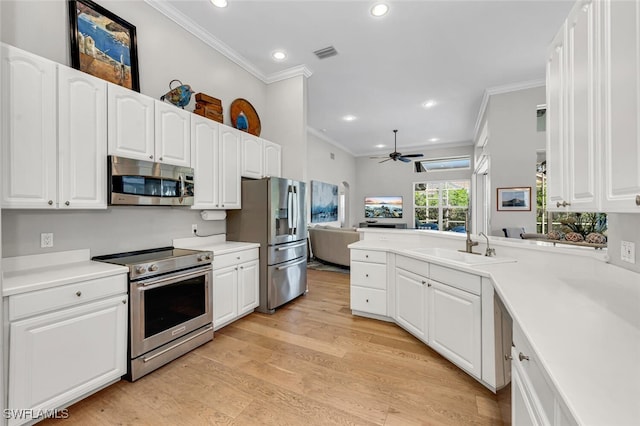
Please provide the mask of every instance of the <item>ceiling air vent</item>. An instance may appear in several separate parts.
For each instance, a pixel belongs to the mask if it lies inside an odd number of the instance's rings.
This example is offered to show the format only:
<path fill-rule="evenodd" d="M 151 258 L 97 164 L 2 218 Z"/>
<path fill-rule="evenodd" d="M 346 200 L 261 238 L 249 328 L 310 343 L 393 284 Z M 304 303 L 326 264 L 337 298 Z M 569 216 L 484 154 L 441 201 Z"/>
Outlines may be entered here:
<path fill-rule="evenodd" d="M 325 48 L 317 50 L 313 52 L 319 59 L 324 59 L 338 54 L 337 50 L 332 46 L 330 46 Z"/>

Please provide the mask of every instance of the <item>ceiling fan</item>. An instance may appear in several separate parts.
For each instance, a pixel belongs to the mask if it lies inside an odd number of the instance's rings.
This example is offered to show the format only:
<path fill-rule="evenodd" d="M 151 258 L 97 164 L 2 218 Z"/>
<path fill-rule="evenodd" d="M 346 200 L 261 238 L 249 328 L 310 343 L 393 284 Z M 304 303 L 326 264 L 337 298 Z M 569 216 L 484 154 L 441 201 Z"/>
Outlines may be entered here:
<path fill-rule="evenodd" d="M 423 157 L 423 154 L 412 154 L 404 155 L 397 151 L 397 135 L 398 129 L 393 130 L 394 134 L 394 151 L 387 156 L 369 157 L 372 159 L 377 159 L 384 158 L 384 160 L 378 162 L 381 163 L 391 160 L 395 161 L 399 160 L 406 163 L 411 162 L 410 158 L 416 158 Z"/>

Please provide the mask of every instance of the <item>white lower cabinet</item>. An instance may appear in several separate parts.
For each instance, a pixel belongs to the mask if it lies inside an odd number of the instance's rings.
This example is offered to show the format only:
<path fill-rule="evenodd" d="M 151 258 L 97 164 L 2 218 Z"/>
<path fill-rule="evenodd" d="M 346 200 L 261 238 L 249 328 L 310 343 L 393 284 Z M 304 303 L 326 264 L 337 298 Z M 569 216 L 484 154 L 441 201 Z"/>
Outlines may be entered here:
<path fill-rule="evenodd" d="M 429 342 L 430 346 L 450 360 L 477 378 L 481 378 L 482 374 L 481 363 L 482 358 L 481 323 L 481 300 L 480 296 L 434 281 L 429 281 Z"/>
<path fill-rule="evenodd" d="M 427 325 L 428 315 L 428 295 L 427 278 L 396 267 L 395 281 L 396 295 L 395 299 L 396 303 L 395 316 L 396 322 L 415 336 L 425 342 L 428 342 L 428 329 Z"/>
<path fill-rule="evenodd" d="M 387 316 L 387 272 L 386 261 L 387 257 L 385 252 L 364 250 L 351 250 L 351 260 L 350 265 L 351 271 L 350 278 L 351 282 L 350 289 L 350 306 L 352 310 L 361 313 L 382 316 Z"/>
<path fill-rule="evenodd" d="M 214 331 L 253 311 L 259 304 L 259 259 L 258 248 L 254 248 L 231 253 L 214 256 L 213 267 L 213 319 Z"/>
<path fill-rule="evenodd" d="M 98 285 L 98 290 L 93 290 L 90 285 L 83 287 L 88 294 L 84 294 L 72 284 L 61 290 L 50 290 L 9 297 L 10 313 L 26 316 L 31 312 L 42 311 L 48 303 L 59 306 L 68 306 L 72 297 L 78 301 L 72 306 L 10 322 L 9 331 L 9 390 L 8 409 L 30 409 L 34 411 L 58 409 L 119 379 L 126 371 L 128 302 L 126 293 L 82 303 L 83 297 L 90 299 L 101 296 L 95 292 L 113 291 L 113 286 L 108 290 L 104 279 Z M 24 424 L 32 419 L 26 418 L 11 418 L 8 425 Z M 111 282 L 126 288 L 126 274 Z M 15 296 L 17 303 L 11 302 Z"/>

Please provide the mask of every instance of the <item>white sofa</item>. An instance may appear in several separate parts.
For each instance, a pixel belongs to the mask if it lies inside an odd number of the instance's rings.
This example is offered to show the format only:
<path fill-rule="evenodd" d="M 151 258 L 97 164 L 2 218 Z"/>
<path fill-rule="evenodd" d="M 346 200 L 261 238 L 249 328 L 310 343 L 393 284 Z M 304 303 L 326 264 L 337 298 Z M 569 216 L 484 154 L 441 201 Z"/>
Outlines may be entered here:
<path fill-rule="evenodd" d="M 328 226 L 315 226 L 308 229 L 311 252 L 314 258 L 322 261 L 344 266 L 350 266 L 350 250 L 346 247 L 352 243 L 360 240 L 360 234 L 353 228 L 340 228 Z"/>

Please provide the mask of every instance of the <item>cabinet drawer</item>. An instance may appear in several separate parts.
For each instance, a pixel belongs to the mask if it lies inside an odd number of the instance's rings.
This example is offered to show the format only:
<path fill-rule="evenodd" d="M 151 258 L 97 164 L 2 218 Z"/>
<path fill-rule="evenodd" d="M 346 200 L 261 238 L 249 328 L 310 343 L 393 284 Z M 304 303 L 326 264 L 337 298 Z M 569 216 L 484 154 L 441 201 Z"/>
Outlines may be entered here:
<path fill-rule="evenodd" d="M 513 340 L 514 346 L 512 349 L 513 363 L 518 363 L 524 376 L 523 380 L 529 382 L 541 406 L 543 413 L 547 420 L 553 420 L 555 394 L 538 359 L 518 325 L 514 321 L 513 332 Z M 519 355 L 529 356 L 529 359 L 520 361 Z"/>
<path fill-rule="evenodd" d="M 387 287 L 386 282 L 387 279 L 386 274 L 387 270 L 386 265 L 352 261 L 351 264 L 350 275 L 351 285 L 355 285 L 364 287 L 375 288 L 386 290 Z"/>
<path fill-rule="evenodd" d="M 397 267 L 421 276 L 424 277 L 429 277 L 429 263 L 423 261 L 410 258 L 399 255 L 396 258 L 396 267 Z"/>
<path fill-rule="evenodd" d="M 351 309 L 353 310 L 387 316 L 387 295 L 386 291 L 355 286 L 351 285 Z"/>
<path fill-rule="evenodd" d="M 385 251 L 375 251 L 369 250 L 351 249 L 351 260 L 354 261 L 368 262 L 379 263 L 386 263 L 387 256 Z"/>
<path fill-rule="evenodd" d="M 231 253 L 228 253 L 220 255 L 214 255 L 214 259 L 212 262 L 212 266 L 214 270 L 246 262 L 252 260 L 258 259 L 259 255 L 259 248 L 252 248 L 254 249 L 243 250 Z"/>
<path fill-rule="evenodd" d="M 434 280 L 457 288 L 477 295 L 481 295 L 481 277 L 479 276 L 456 270 L 438 265 L 432 264 L 430 266 L 430 278 Z"/>
<path fill-rule="evenodd" d="M 127 274 L 120 274 L 112 276 L 70 284 L 58 287 L 36 291 L 15 295 L 9 297 L 9 320 L 13 321 L 22 318 L 84 303 L 88 301 L 95 300 L 108 296 L 127 293 Z"/>

